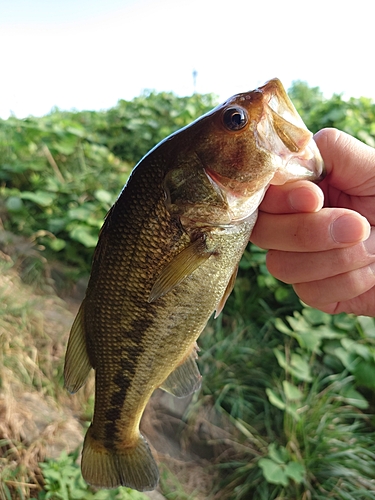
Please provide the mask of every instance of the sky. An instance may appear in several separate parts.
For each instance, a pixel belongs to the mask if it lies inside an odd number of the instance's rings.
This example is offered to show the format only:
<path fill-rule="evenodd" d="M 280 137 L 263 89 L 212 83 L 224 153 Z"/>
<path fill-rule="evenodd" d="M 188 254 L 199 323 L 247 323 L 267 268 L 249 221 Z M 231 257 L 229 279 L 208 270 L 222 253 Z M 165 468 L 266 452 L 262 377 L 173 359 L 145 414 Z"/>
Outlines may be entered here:
<path fill-rule="evenodd" d="M 63 110 L 106 109 L 115 105 L 119 99 L 132 99 L 146 89 L 172 91 L 181 96 L 190 95 L 194 92 L 213 93 L 223 100 L 238 92 L 250 91 L 274 76 L 280 78 L 287 89 L 294 80 L 304 80 L 311 86 L 318 86 L 328 98 L 334 93 L 342 93 L 347 97 L 367 96 L 375 99 L 375 70 L 373 50 L 373 0 L 357 0 L 353 2 L 329 0 L 21 0 L 0 0 L 0 117 L 7 118 L 11 113 L 22 119 L 29 115 L 42 116 L 55 107 Z M 195 87 L 193 77 L 194 69 L 197 73 Z"/>

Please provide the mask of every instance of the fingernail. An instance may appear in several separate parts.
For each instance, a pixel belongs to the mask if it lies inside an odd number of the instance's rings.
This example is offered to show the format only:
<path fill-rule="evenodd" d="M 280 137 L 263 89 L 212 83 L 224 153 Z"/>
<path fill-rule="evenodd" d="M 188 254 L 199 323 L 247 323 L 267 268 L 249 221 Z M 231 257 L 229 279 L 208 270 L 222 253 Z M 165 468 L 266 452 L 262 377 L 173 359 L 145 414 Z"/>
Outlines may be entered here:
<path fill-rule="evenodd" d="M 355 243 L 361 241 L 369 237 L 370 231 L 370 227 L 366 219 L 358 214 L 348 214 L 346 215 L 342 215 L 331 224 L 331 235 L 334 241 L 338 243 Z"/>
<path fill-rule="evenodd" d="M 363 243 L 365 248 L 369 254 L 375 254 L 375 230 L 372 230 L 371 229 L 369 238 L 364 241 L 364 243 Z"/>

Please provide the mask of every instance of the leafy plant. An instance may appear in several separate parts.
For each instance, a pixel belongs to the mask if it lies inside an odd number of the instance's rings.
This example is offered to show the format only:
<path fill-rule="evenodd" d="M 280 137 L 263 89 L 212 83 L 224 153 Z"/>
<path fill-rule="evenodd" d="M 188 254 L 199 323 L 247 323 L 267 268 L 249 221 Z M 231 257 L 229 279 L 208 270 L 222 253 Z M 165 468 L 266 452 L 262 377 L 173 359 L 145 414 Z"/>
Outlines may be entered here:
<path fill-rule="evenodd" d="M 108 490 L 92 491 L 83 479 L 79 467 L 76 462 L 78 456 L 78 452 L 68 454 L 62 453 L 58 460 L 50 460 L 40 464 L 45 483 L 44 489 L 38 496 L 38 500 L 71 500 L 75 499 L 80 500 L 147 500 L 148 497 L 134 490 L 127 488 L 119 488 Z"/>
<path fill-rule="evenodd" d="M 49 259 L 54 258 L 74 267 L 79 275 L 88 274 L 99 231 L 108 210 L 116 199 L 132 168 L 149 149 L 172 132 L 184 126 L 212 107 L 215 99 L 211 95 L 180 98 L 171 93 L 158 94 L 149 92 L 131 101 L 120 101 L 116 107 L 105 112 L 66 113 L 56 110 L 46 117 L 21 120 L 12 117 L 5 121 L 0 120 L 0 195 L 4 202 L 0 206 L 0 216 L 6 229 L 35 241 Z"/>
<path fill-rule="evenodd" d="M 202 350 L 199 361 L 204 386 L 185 418 L 195 431 L 200 412 L 210 411 L 211 419 L 204 420 L 208 443 L 215 452 L 213 463 L 221 479 L 210 497 L 222 500 L 274 500 L 278 499 L 319 500 L 330 498 L 340 500 L 375 499 L 375 429 L 374 424 L 375 324 L 373 319 L 346 315 L 331 316 L 302 305 L 291 288 L 268 274 L 264 252 L 249 244 L 242 259 L 235 287 L 222 314 L 208 325 L 200 340 Z M 62 279 L 74 270 L 77 277 L 88 273 L 97 236 L 104 217 L 136 162 L 161 139 L 213 107 L 215 99 L 212 95 L 181 98 L 169 93 L 147 92 L 131 101 L 120 101 L 115 108 L 102 112 L 63 112 L 56 109 L 47 117 L 0 121 L 0 218 L 7 232 L 1 232 L 0 243 L 3 249 L 12 248 L 12 262 L 20 261 L 32 278 L 48 262 L 59 260 Z M 19 302 L 7 296 L 11 283 L 6 282 L 1 290 L 0 323 L 1 360 L 0 389 L 23 385 L 61 400 L 61 366 L 49 353 L 59 348 L 59 342 L 35 334 L 37 319 Z M 307 125 L 314 132 L 326 126 L 339 127 L 370 145 L 375 145 L 375 104 L 368 98 L 345 99 L 337 94 L 326 100 L 319 88 L 309 88 L 305 82 L 293 82 L 290 94 Z M 38 494 L 40 499 L 91 498 L 141 498 L 136 493 L 121 489 L 108 492 L 92 492 L 82 480 L 74 455 L 63 455 L 58 459 L 41 464 L 46 488 Z M 15 494 L 26 498 L 38 488 L 36 472 L 31 473 L 22 454 L 27 446 L 19 440 L 3 438 L 0 443 L 3 454 L 0 460 L 1 494 L 7 499 Z M 189 497 L 178 477 L 163 483 L 167 498 Z M 10 241 L 15 239 L 11 232 L 23 236 L 23 244 Z"/>

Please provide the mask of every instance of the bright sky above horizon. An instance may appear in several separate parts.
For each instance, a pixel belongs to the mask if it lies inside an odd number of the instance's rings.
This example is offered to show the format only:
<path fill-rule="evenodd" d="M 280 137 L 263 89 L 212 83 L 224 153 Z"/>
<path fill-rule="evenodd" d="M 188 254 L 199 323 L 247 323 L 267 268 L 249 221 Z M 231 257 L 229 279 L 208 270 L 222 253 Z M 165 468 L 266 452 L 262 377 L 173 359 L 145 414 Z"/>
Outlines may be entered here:
<path fill-rule="evenodd" d="M 56 106 L 61 109 L 104 109 L 115 105 L 119 98 L 130 99 L 147 89 L 172 91 L 179 95 L 190 95 L 194 90 L 192 72 L 197 70 L 196 89 L 200 93 L 213 92 L 223 100 L 235 93 L 250 90 L 277 76 L 288 88 L 293 80 L 305 80 L 312 86 L 319 86 L 327 97 L 335 93 L 356 97 L 361 95 L 375 99 L 375 74 L 373 50 L 373 1 L 358 0 L 354 3 L 340 0 L 317 0 L 310 2 L 299 0 L 268 0 L 263 2 L 250 0 L 0 0 L 0 117 L 6 118 L 12 113 L 21 118 L 30 115 L 42 116 Z"/>

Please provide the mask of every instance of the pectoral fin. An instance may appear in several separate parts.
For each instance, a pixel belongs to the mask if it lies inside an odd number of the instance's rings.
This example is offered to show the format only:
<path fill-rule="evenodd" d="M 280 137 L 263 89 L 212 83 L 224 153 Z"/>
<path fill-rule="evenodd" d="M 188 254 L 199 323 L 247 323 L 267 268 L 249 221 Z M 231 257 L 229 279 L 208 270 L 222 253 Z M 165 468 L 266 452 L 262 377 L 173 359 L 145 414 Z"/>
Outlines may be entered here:
<path fill-rule="evenodd" d="M 84 306 L 85 302 L 83 302 L 76 317 L 72 326 L 68 343 L 65 360 L 64 371 L 64 387 L 70 392 L 75 394 L 85 382 L 92 367 L 87 353 L 86 342 L 83 318 L 84 314 Z"/>
<path fill-rule="evenodd" d="M 167 293 L 183 281 L 188 276 L 194 272 L 197 268 L 209 258 L 212 253 L 207 251 L 204 238 L 199 238 L 192 243 L 173 258 L 162 270 L 152 288 L 148 301 L 151 303 Z"/>
<path fill-rule="evenodd" d="M 160 388 L 179 398 L 187 396 L 191 394 L 200 388 L 202 378 L 200 374 L 196 363 L 198 347 L 194 342 L 191 352 L 188 356 L 167 378 L 160 387 Z"/>
<path fill-rule="evenodd" d="M 215 319 L 219 316 L 222 311 L 229 296 L 233 289 L 237 275 L 238 271 L 238 267 L 237 265 L 233 273 L 230 278 L 225 291 L 216 308 L 214 317 Z"/>

